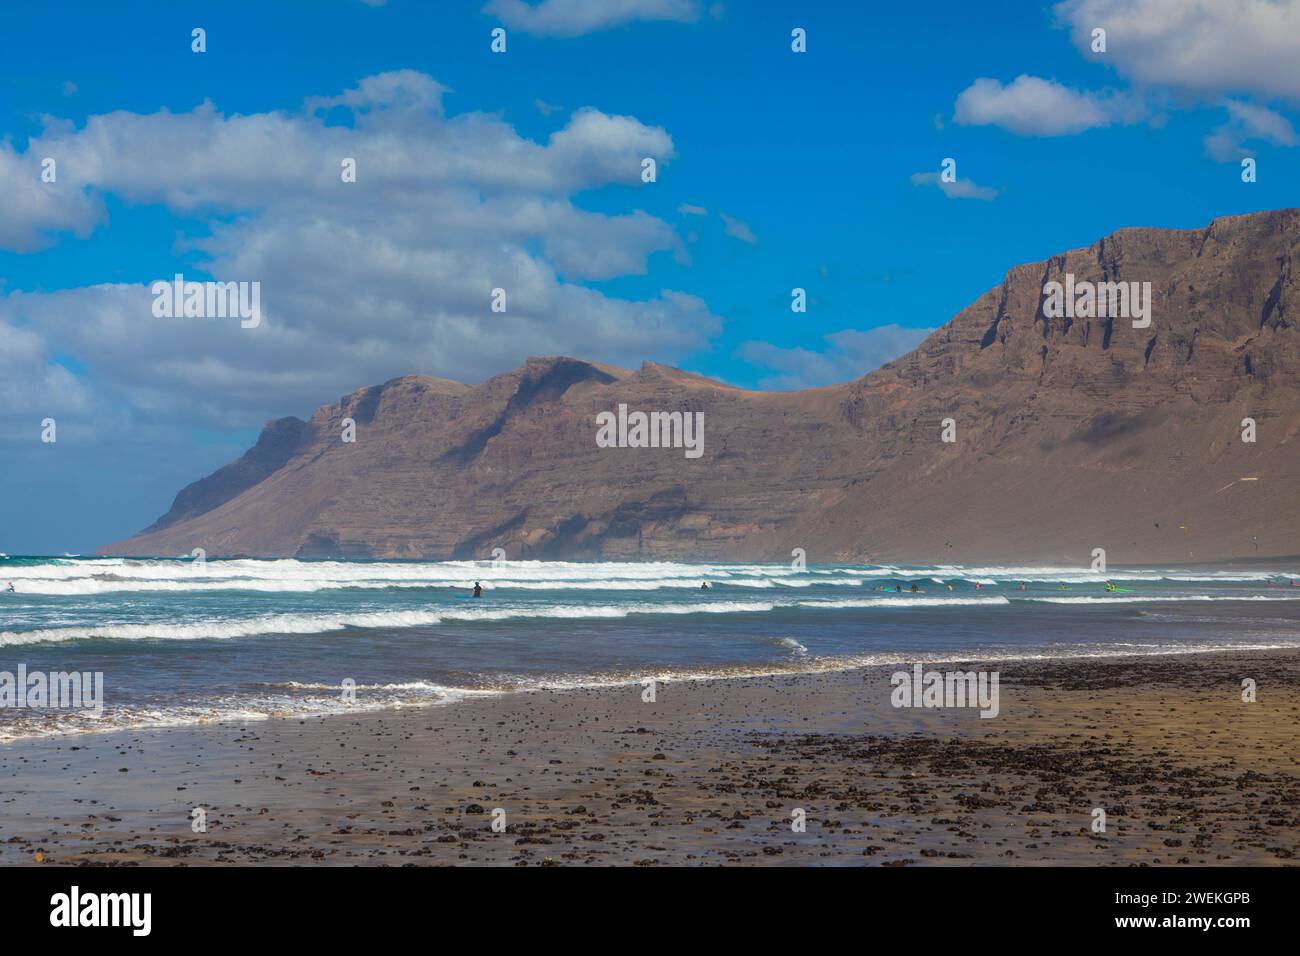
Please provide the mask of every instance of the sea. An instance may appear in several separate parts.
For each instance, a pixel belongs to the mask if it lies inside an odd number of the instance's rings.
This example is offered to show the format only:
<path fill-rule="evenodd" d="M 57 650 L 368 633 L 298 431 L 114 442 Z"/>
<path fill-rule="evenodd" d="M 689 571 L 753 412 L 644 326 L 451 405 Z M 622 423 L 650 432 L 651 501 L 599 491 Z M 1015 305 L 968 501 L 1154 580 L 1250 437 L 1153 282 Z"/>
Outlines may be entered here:
<path fill-rule="evenodd" d="M 1165 654 L 1300 646 L 1300 589 L 1293 573 L 1265 568 L 1110 568 L 1107 575 L 1071 567 L 721 564 L 663 562 L 218 560 L 0 556 L 0 683 L 6 673 L 102 673 L 103 710 L 0 706 L 0 742 L 55 735 L 449 705 L 473 696 L 559 688 L 838 670 L 867 665 Z M 1106 577 L 1123 590 L 1106 591 Z"/>

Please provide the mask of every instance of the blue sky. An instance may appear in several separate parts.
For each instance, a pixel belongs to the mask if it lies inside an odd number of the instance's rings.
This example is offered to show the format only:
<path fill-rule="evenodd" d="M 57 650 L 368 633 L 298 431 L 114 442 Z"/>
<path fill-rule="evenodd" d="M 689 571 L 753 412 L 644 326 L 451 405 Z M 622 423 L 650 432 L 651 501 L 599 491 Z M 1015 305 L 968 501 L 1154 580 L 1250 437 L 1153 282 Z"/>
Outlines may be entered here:
<path fill-rule="evenodd" d="M 1295 109 L 1300 100 L 1300 10 L 1281 0 L 1071 0 L 1065 4 L 933 2 L 921 5 L 650 0 L 224 2 L 218 3 L 50 3 L 7 8 L 0 43 L 0 475 L 0 552 L 83 552 L 136 531 L 165 511 L 177 489 L 240 454 L 268 417 L 302 415 L 361 386 L 417 371 L 477 382 L 535 355 L 560 352 L 633 366 L 652 358 L 748 387 L 795 388 L 852 379 L 905 351 L 1019 264 L 1090 243 L 1121 226 L 1200 227 L 1217 216 L 1295 205 Z M 220 320 L 164 321 L 150 315 L 149 283 L 183 271 L 188 278 L 261 281 L 266 323 L 254 331 Z M 934 182 L 944 157 L 957 160 L 957 185 Z M 358 158 L 358 182 L 340 183 L 341 156 Z M 487 308 L 494 286 L 507 288 L 507 315 Z M 640 182 L 640 158 L 658 159 L 658 181 Z M 790 289 L 807 288 L 808 312 L 790 312 Z M 40 421 L 58 421 L 58 443 L 40 443 Z M 1242 157 L 1258 161 L 1258 182 L 1241 182 Z M 1107 52 L 1090 51 L 1092 27 L 1107 29 Z M 57 160 L 57 183 L 39 180 L 45 156 Z M 807 30 L 807 53 L 791 51 L 792 28 Z M 506 29 L 506 53 L 491 53 L 491 30 Z M 207 52 L 191 51 L 192 28 L 206 29 Z"/>

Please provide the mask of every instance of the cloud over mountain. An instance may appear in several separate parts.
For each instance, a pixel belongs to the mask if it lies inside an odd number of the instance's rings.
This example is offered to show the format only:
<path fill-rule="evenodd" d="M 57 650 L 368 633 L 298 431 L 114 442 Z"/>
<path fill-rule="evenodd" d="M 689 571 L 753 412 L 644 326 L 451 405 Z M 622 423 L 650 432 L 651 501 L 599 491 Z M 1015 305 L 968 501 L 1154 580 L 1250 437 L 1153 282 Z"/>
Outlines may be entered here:
<path fill-rule="evenodd" d="M 179 219 L 207 225 L 208 231 L 177 245 L 178 256 L 199 254 L 201 268 L 220 281 L 261 281 L 264 324 L 242 330 L 235 321 L 154 318 L 148 284 L 171 274 L 47 293 L 10 293 L 0 298 L 0 334 L 21 335 L 43 354 L 70 354 L 86 364 L 89 380 L 146 418 L 215 425 L 312 405 L 363 378 L 379 380 L 414 371 L 479 379 L 535 353 L 578 352 L 613 363 L 680 356 L 705 343 L 721 322 L 698 297 L 667 288 L 643 302 L 612 296 L 582 283 L 644 273 L 655 254 L 681 255 L 683 244 L 670 224 L 637 208 L 595 213 L 574 204 L 576 194 L 609 186 L 638 188 L 642 156 L 670 162 L 675 150 L 668 131 L 627 117 L 581 108 L 543 142 L 527 139 L 494 113 L 445 111 L 451 91 L 426 74 L 405 70 L 371 76 L 339 94 L 308 99 L 301 110 L 226 116 L 210 101 L 187 111 L 91 115 L 82 127 L 51 119 L 23 151 L 0 145 L 0 247 L 26 252 L 69 233 L 84 237 L 106 221 L 106 197 L 162 206 Z M 40 182 L 40 159 L 57 159 L 57 184 Z M 37 362 L 24 364 L 32 388 L 48 375 Z M 490 311 L 494 288 L 506 289 L 506 312 Z M 356 182 L 343 182 L 343 161 L 355 160 Z"/>

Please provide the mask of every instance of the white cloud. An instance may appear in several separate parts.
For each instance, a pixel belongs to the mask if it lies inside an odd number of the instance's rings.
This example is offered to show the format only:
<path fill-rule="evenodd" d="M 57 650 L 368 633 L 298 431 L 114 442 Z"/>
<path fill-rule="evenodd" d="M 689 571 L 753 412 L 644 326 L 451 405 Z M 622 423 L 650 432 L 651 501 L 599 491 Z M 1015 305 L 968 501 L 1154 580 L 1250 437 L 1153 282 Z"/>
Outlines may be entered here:
<path fill-rule="evenodd" d="M 357 86 L 335 96 L 308 98 L 303 106 L 306 111 L 312 113 L 337 107 L 347 107 L 358 113 L 389 109 L 400 112 L 423 109 L 431 110 L 439 115 L 443 113 L 442 99 L 448 89 L 427 75 L 408 69 L 376 74 L 362 79 Z"/>
<path fill-rule="evenodd" d="M 37 442 L 40 431 L 40 422 L 46 417 L 60 418 L 67 414 L 83 416 L 93 409 L 91 394 L 72 372 L 51 360 L 50 349 L 46 340 L 34 330 L 8 322 L 0 315 L 0 438 Z"/>
<path fill-rule="evenodd" d="M 82 238 L 87 237 L 106 216 L 102 201 L 84 192 L 76 179 L 76 171 L 65 163 L 62 156 L 33 148 L 22 154 L 15 151 L 9 142 L 0 141 L 0 248 L 21 252 L 29 252 L 50 245 L 56 232 L 71 232 Z M 42 161 L 47 158 L 55 159 L 55 183 L 42 182 Z"/>
<path fill-rule="evenodd" d="M 720 217 L 723 222 L 725 234 L 748 244 L 754 245 L 758 243 L 758 239 L 748 224 L 725 213 L 719 213 Z"/>
<path fill-rule="evenodd" d="M 1152 107 L 1199 105 L 1242 94 L 1300 102 L 1300 4 L 1294 0 L 1066 0 L 1054 7 L 1058 25 L 1067 27 L 1078 50 L 1094 63 L 1111 67 L 1133 87 L 1120 93 L 1072 90 L 1055 81 L 1022 74 L 1005 87 L 995 79 L 979 78 L 957 97 L 954 119 L 963 125 L 995 125 L 1024 136 L 1070 136 L 1090 129 L 1144 121 Z M 1244 143 L 1255 138 L 1286 146 L 1290 121 L 1264 106 L 1229 100 L 1230 122 L 1211 131 L 1205 140 L 1206 152 L 1222 162 L 1252 154 Z M 1106 30 L 1106 51 L 1092 51 L 1094 29 Z"/>
<path fill-rule="evenodd" d="M 909 352 L 935 330 L 910 328 L 891 324 L 868 330 L 845 330 L 824 336 L 831 347 L 824 351 L 815 351 L 799 347 L 783 348 L 761 341 L 747 341 L 740 346 L 740 355 L 747 361 L 773 370 L 776 374 L 766 376 L 758 383 L 764 389 L 785 390 L 820 386 L 856 379 Z"/>
<path fill-rule="evenodd" d="M 507 27 L 538 35 L 573 37 L 627 24 L 636 21 L 661 21 L 692 22 L 700 17 L 700 0 L 546 0 L 533 4 L 517 0 L 490 0 L 483 9 L 485 13 L 497 16 Z"/>
<path fill-rule="evenodd" d="M 662 128 L 646 126 L 633 118 L 582 108 L 544 145 L 522 138 L 501 118 L 479 112 L 443 117 L 440 103 L 442 87 L 423 75 L 406 72 L 370 78 L 341 96 L 309 100 L 306 114 L 275 112 L 225 117 L 208 101 L 186 113 L 114 113 L 89 117 L 81 131 L 66 123 L 51 123 L 22 156 L 0 144 L 0 179 L 0 238 L 12 222 L 23 223 L 23 196 L 36 211 L 47 210 L 45 228 L 91 227 L 101 210 L 80 191 L 118 194 L 133 202 L 159 202 L 178 212 L 246 209 L 306 200 L 334 205 L 372 205 L 378 193 L 389 202 L 408 192 L 423 193 L 463 188 L 507 194 L 565 194 L 615 183 L 639 185 L 642 157 L 655 156 L 661 163 L 675 156 L 671 137 Z M 39 190 L 39 157 L 57 158 L 60 190 Z M 345 157 L 356 158 L 359 173 L 356 189 L 340 189 L 339 163 Z M 355 112 L 355 126 L 326 126 L 322 113 L 335 105 Z"/>
<path fill-rule="evenodd" d="M 1069 27 L 1072 41 L 1085 56 L 1113 67 L 1122 75 L 1140 84 L 1213 97 L 1225 94 L 1249 93 L 1300 102 L 1300 4 L 1290 0 L 1069 0 L 1054 7 L 1058 18 Z M 1107 29 L 1107 51 L 1103 54 L 1091 53 L 1091 32 L 1096 26 Z"/>
<path fill-rule="evenodd" d="M 937 172 L 918 172 L 909 177 L 913 185 L 936 185 L 948 199 L 976 199 L 984 201 L 992 201 L 998 194 L 998 190 L 992 187 L 983 187 L 969 179 L 959 179 L 953 182 L 945 182 Z"/>
<path fill-rule="evenodd" d="M 1245 142 L 1253 140 L 1262 140 L 1278 146 L 1295 146 L 1298 141 L 1295 129 L 1287 118 L 1268 108 L 1246 102 L 1229 100 L 1223 103 L 1229 114 L 1229 121 L 1213 130 L 1205 138 L 1206 153 L 1218 162 L 1236 162 L 1246 156 L 1254 156 L 1254 151 L 1246 147 Z"/>
<path fill-rule="evenodd" d="M 1233 120 L 1239 123 L 1248 137 L 1264 139 L 1276 144 L 1289 146 L 1297 144 L 1297 137 L 1291 122 L 1280 114 L 1268 108 L 1246 102 L 1228 100 L 1224 104 Z"/>
<path fill-rule="evenodd" d="M 958 95 L 955 106 L 954 121 L 962 125 L 996 125 L 1022 136 L 1051 136 L 1072 135 L 1088 129 L 1107 126 L 1129 112 L 1128 105 L 1115 98 L 1105 99 L 1093 93 L 1072 90 L 1056 82 L 1022 74 L 1007 86 L 993 78 L 979 78 Z"/>
<path fill-rule="evenodd" d="M 513 366 L 528 355 L 566 353 L 631 366 L 648 357 L 671 360 L 707 343 L 721 325 L 701 299 L 668 289 L 643 302 L 616 298 L 570 281 L 646 273 L 650 257 L 663 251 L 682 256 L 683 244 L 669 224 L 638 209 L 612 215 L 579 209 L 572 195 L 616 182 L 639 188 L 641 156 L 672 157 L 671 136 L 628 117 L 580 109 L 544 144 L 525 139 L 497 116 L 475 113 L 447 116 L 441 107 L 447 89 L 425 75 L 405 71 L 368 78 L 341 95 L 310 100 L 304 112 L 223 116 L 208 102 L 188 112 L 91 116 L 82 129 L 54 121 L 21 154 L 0 143 L 0 246 L 33 249 L 53 231 L 87 232 L 104 220 L 103 196 L 163 205 L 175 215 L 209 225 L 209 233 L 179 245 L 177 252 L 200 252 L 204 269 L 217 279 L 262 282 L 263 325 L 243 330 L 235 320 L 154 319 L 147 281 L 0 296 L 0 324 L 40 337 L 43 353 L 66 353 L 85 363 L 103 402 L 123 402 L 145 419 L 246 426 L 267 416 L 299 412 L 363 385 L 417 372 L 474 381 Z M 39 189 L 39 156 L 59 156 L 59 190 Z M 489 311 L 491 289 L 507 289 L 507 313 Z M 325 116 L 337 108 L 353 113 L 353 125 L 326 125 Z M 357 160 L 357 183 L 341 182 L 340 160 Z M 31 356 L 22 363 L 39 382 L 42 362 Z"/>
<path fill-rule="evenodd" d="M 570 180 L 575 188 L 585 181 L 599 186 L 610 182 L 630 183 L 639 180 L 641 159 L 650 156 L 661 162 L 675 156 L 671 139 L 661 128 L 650 128 L 631 117 L 607 115 L 590 107 L 576 111 L 564 128 L 551 136 L 547 152 L 552 162 L 569 176 L 578 176 L 577 182 Z"/>

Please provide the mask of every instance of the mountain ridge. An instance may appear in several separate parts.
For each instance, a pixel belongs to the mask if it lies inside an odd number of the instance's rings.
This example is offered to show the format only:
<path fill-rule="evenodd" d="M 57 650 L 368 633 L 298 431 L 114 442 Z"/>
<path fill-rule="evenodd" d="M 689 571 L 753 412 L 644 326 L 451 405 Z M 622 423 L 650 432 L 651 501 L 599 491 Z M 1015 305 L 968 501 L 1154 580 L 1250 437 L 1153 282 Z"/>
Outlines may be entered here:
<path fill-rule="evenodd" d="M 1299 551 L 1300 510 L 1290 505 L 1300 472 L 1300 335 L 1291 319 L 1298 301 L 1292 262 L 1300 239 L 1300 209 L 1220 217 L 1199 229 L 1124 228 L 1086 247 L 1016 266 L 910 353 L 850 382 L 793 392 L 750 391 L 649 361 L 636 371 L 565 356 L 535 358 L 475 386 L 413 374 L 359 389 L 308 419 L 276 419 L 242 458 L 181 491 L 168 514 L 140 534 L 100 550 L 108 554 L 206 553 L 312 557 L 485 558 L 498 546 L 511 557 L 787 561 L 796 547 L 818 560 L 1090 562 L 1093 547 L 1105 548 L 1111 562 L 1220 560 Z M 621 404 L 633 410 L 704 412 L 704 455 L 694 462 L 672 448 L 597 448 L 596 416 Z M 1043 309 L 1043 286 L 1068 274 L 1090 282 L 1151 282 L 1151 327 L 1136 330 L 1126 318 L 1050 318 Z M 1241 442 L 1241 420 L 1256 419 L 1258 441 Z M 339 440 L 346 417 L 358 425 L 354 445 Z M 944 420 L 952 419 L 956 442 L 941 441 Z"/>

